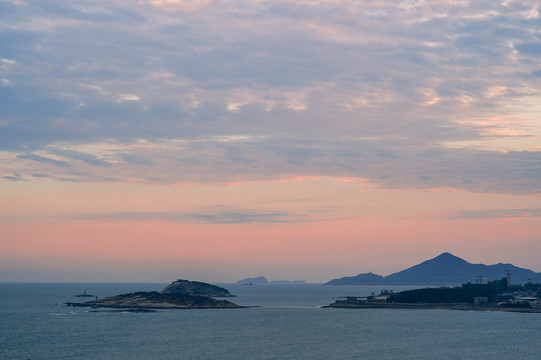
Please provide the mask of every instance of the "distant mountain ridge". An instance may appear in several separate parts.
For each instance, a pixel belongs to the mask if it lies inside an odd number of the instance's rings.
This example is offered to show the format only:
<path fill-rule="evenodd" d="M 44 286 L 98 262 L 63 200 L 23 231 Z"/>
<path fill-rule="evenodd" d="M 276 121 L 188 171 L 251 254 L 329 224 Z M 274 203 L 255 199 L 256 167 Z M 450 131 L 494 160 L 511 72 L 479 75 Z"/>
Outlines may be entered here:
<path fill-rule="evenodd" d="M 356 276 L 348 277 L 343 277 L 339 279 L 333 279 L 324 285 L 356 285 L 360 284 L 367 285 L 378 285 L 383 283 L 384 277 L 370 272 L 368 273 L 362 273 Z"/>
<path fill-rule="evenodd" d="M 520 268 L 511 264 L 505 264 L 499 263 L 494 265 L 472 264 L 448 252 L 444 252 L 435 258 L 428 260 L 399 272 L 394 273 L 385 277 L 373 273 L 361 274 L 350 277 L 343 277 L 339 279 L 333 279 L 324 285 L 452 285 L 470 282 L 475 282 L 480 275 L 483 282 L 489 280 L 498 280 L 508 275 L 506 271 L 510 272 L 511 280 L 511 284 L 520 284 L 528 282 L 530 279 L 541 281 L 541 274 L 528 269 Z"/>

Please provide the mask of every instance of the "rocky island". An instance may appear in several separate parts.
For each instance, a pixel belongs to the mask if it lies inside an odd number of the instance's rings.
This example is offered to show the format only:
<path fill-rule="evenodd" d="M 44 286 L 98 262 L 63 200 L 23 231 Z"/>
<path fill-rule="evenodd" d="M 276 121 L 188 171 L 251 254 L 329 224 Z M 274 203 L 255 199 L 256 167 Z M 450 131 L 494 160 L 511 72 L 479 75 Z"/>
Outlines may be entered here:
<path fill-rule="evenodd" d="M 237 284 L 244 285 L 268 285 L 269 283 L 267 279 L 263 276 L 259 276 L 255 277 L 251 277 L 247 278 L 237 281 Z"/>
<path fill-rule="evenodd" d="M 227 289 L 214 285 L 202 282 L 195 281 L 191 281 L 179 279 L 173 282 L 161 291 L 162 294 L 186 294 L 196 296 L 219 297 L 234 297 Z"/>
<path fill-rule="evenodd" d="M 217 300 L 212 297 L 229 297 L 233 296 L 226 289 L 206 283 L 184 280 L 177 280 L 169 285 L 160 292 L 155 291 L 147 292 L 143 291 L 107 297 L 106 298 L 93 300 L 82 303 L 69 302 L 64 305 L 76 307 L 112 308 L 132 310 L 151 309 L 206 309 L 229 308 L 244 308 L 226 300 Z"/>

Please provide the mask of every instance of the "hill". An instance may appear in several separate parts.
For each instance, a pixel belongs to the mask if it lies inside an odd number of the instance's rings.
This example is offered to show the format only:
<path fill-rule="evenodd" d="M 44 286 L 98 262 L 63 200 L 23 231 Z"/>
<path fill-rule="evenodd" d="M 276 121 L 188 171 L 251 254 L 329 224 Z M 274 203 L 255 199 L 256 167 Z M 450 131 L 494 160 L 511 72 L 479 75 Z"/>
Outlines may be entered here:
<path fill-rule="evenodd" d="M 472 264 L 462 259 L 447 252 L 445 252 L 434 258 L 423 262 L 419 264 L 384 277 L 374 274 L 360 274 L 354 277 L 345 277 L 338 279 L 333 279 L 324 285 L 453 285 L 471 282 L 475 282 L 482 275 L 482 281 L 493 280 L 497 280 L 507 276 L 508 271 L 511 276 L 511 284 L 520 284 L 528 282 L 531 279 L 536 280 L 541 279 L 541 273 L 536 273 L 531 270 L 518 267 L 511 264 L 505 264 L 499 263 L 495 265 Z M 379 282 L 376 280 L 380 278 Z"/>
<path fill-rule="evenodd" d="M 109 308 L 130 309 L 134 310 L 141 309 L 193 309 L 216 308 L 240 308 L 242 307 L 225 300 L 216 300 L 211 297 L 228 297 L 233 296 L 226 289 L 213 285 L 201 282 L 184 280 L 176 280 L 169 285 L 160 292 L 153 291 L 149 292 L 141 291 L 133 293 L 117 295 L 99 299 L 92 300 L 82 303 L 69 302 L 64 305 L 78 307 Z"/>
<path fill-rule="evenodd" d="M 384 277 L 370 272 L 368 273 L 362 273 L 358 275 L 349 277 L 343 277 L 339 279 L 333 279 L 324 285 L 360 285 L 358 284 L 367 285 L 378 285 L 383 283 Z"/>
<path fill-rule="evenodd" d="M 205 296 L 196 296 L 187 294 L 175 293 L 161 293 L 154 291 L 152 292 L 138 292 L 113 296 L 89 301 L 84 303 L 72 303 L 74 302 L 64 303 L 68 306 L 79 307 L 108 308 L 133 309 L 195 309 L 218 308 L 240 308 L 242 307 L 225 300 L 218 300 Z"/>
<path fill-rule="evenodd" d="M 186 294 L 196 296 L 223 297 L 229 297 L 233 296 L 227 289 L 206 283 L 195 281 L 190 281 L 180 279 L 173 282 L 161 291 L 162 294 Z"/>

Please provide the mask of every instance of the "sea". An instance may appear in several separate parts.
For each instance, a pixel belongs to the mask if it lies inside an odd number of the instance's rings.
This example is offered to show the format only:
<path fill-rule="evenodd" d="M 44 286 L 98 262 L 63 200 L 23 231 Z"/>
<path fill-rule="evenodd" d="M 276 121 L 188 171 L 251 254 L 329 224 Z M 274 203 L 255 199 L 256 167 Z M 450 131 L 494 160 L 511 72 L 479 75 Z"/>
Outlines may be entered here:
<path fill-rule="evenodd" d="M 65 302 L 82 302 L 90 299 L 73 297 L 84 292 L 102 297 L 138 291 L 162 290 L 167 284 L 153 283 L 0 283 L 0 359 L 111 360 L 154 359 L 235 360 L 278 359 L 337 360 L 352 359 L 541 359 L 541 314 L 436 310 L 379 309 L 343 309 L 321 308 L 344 296 L 366 296 L 372 293 L 378 294 L 383 287 L 371 286 L 325 286 L 317 284 L 293 285 L 258 285 L 218 284 L 237 296 L 228 300 L 250 307 L 242 309 L 164 310 L 148 313 L 117 312 L 64 306 Z M 404 291 L 407 287 L 392 287 L 394 291 Z"/>

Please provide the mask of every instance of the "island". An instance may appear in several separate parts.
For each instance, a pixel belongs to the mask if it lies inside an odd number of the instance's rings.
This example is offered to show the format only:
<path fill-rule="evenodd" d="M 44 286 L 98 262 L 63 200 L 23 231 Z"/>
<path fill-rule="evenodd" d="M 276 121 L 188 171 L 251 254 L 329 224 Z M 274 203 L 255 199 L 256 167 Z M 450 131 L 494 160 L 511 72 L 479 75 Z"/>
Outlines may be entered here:
<path fill-rule="evenodd" d="M 380 294 L 361 297 L 357 296 L 347 296 L 325 307 L 326 308 L 396 309 L 440 309 L 455 310 L 496 311 L 541 313 L 541 284 L 530 283 L 519 285 L 509 285 L 507 277 L 500 280 L 490 281 L 484 284 L 480 283 L 466 283 L 459 287 L 422 288 L 395 293 L 391 290 L 382 290 Z"/>
<path fill-rule="evenodd" d="M 195 281 L 191 281 L 179 279 L 173 282 L 165 288 L 163 289 L 161 293 L 166 294 L 185 294 L 197 296 L 220 297 L 234 297 L 227 289 L 214 285 L 202 282 Z"/>
<path fill-rule="evenodd" d="M 244 308 L 244 306 L 240 306 L 226 300 L 217 300 L 212 297 L 229 297 L 233 296 L 226 289 L 206 283 L 184 280 L 177 280 L 169 285 L 160 292 L 155 291 L 147 292 L 143 291 L 107 297 L 102 299 L 97 299 L 81 303 L 71 302 L 65 303 L 66 306 L 79 307 L 104 308 L 110 308 L 123 309 L 135 311 L 158 309 L 195 309 Z"/>
<path fill-rule="evenodd" d="M 243 279 L 237 281 L 237 284 L 244 285 L 268 285 L 269 283 L 267 279 L 263 276 L 259 276 L 255 277 L 251 277 Z"/>
<path fill-rule="evenodd" d="M 298 285 L 302 285 L 306 284 L 306 280 L 276 280 L 268 281 L 266 277 L 262 276 L 259 276 L 255 277 L 251 277 L 243 279 L 237 281 L 237 284 L 244 285 Z"/>

